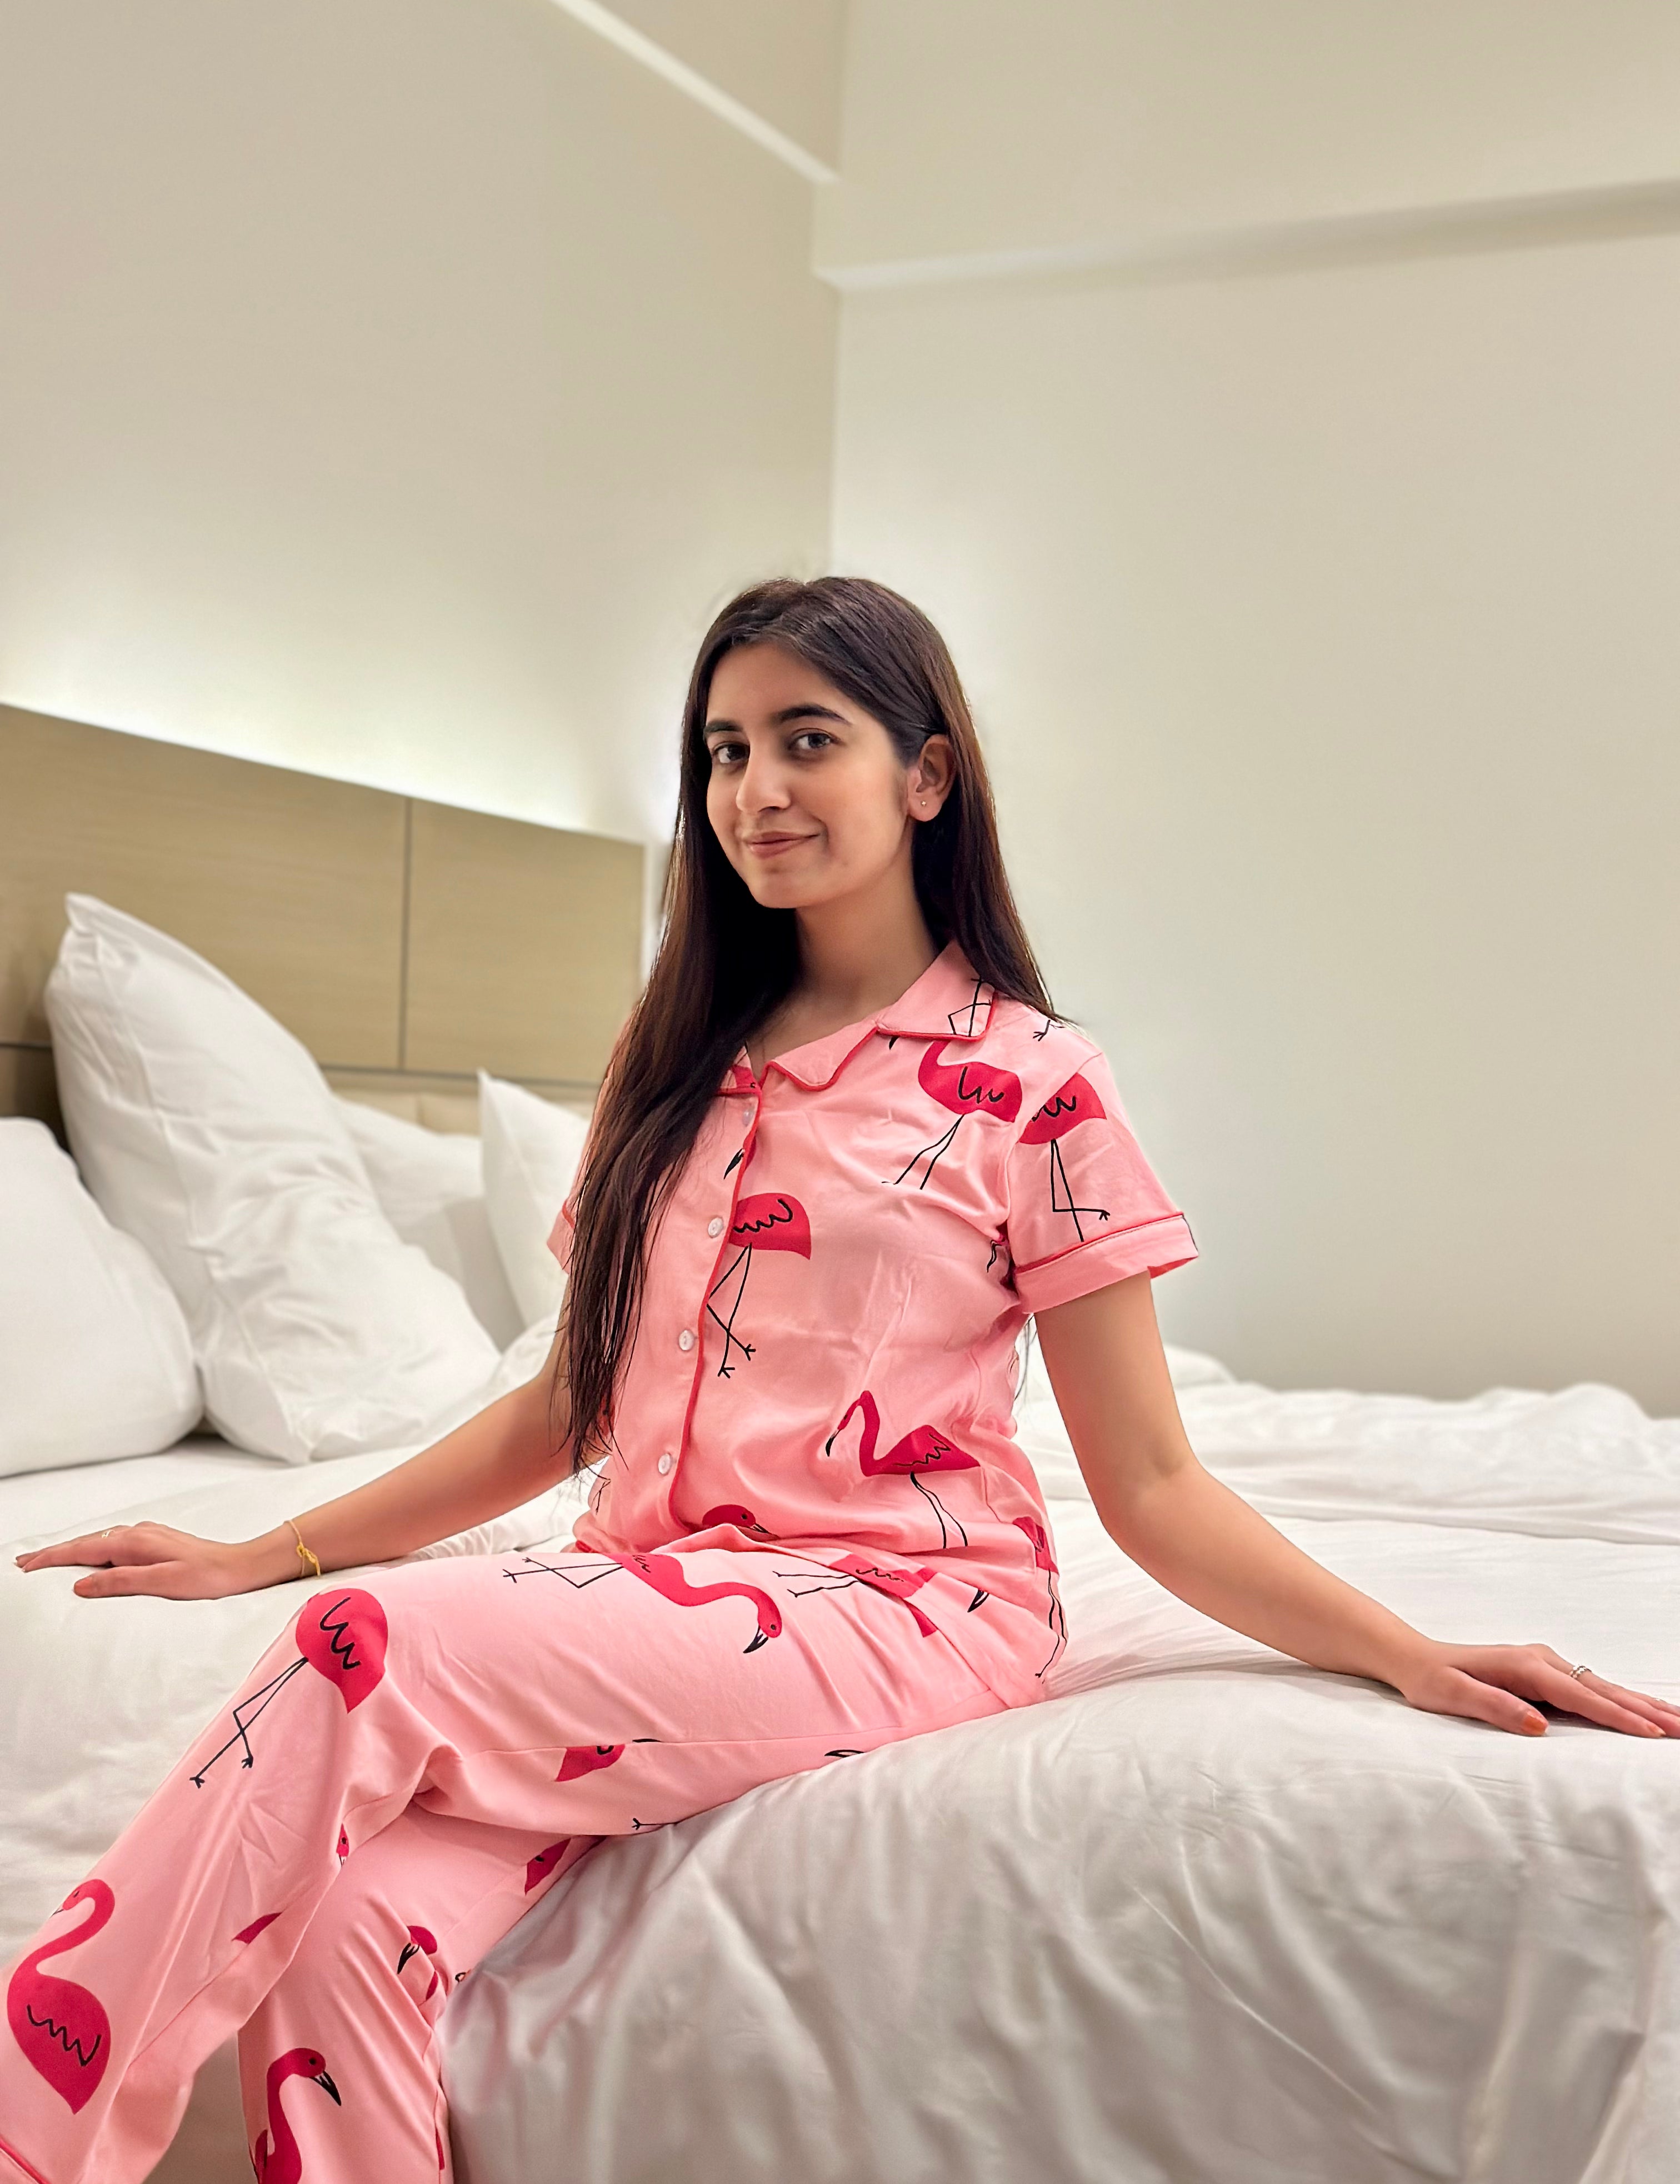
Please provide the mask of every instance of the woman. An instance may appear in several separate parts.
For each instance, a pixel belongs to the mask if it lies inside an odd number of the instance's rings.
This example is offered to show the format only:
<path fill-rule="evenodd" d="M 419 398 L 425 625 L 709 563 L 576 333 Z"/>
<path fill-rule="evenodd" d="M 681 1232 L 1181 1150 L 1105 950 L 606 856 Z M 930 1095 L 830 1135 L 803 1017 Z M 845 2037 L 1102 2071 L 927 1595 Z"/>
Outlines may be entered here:
<path fill-rule="evenodd" d="M 599 1460 L 589 1508 L 564 1552 L 409 1563 L 361 1586 L 321 1585 L 11 1973 L 0 2076 L 0 2170 L 57 2184 L 142 2177 L 170 2139 L 198 2063 L 235 2027 L 257 2176 L 425 2182 L 451 2167 L 435 2031 L 448 1992 L 592 1841 L 692 1814 L 770 1779 L 1037 1699 L 1064 1639 L 1047 1513 L 1010 1431 L 1016 1340 L 1028 1312 L 1099 1513 L 1128 1555 L 1197 1608 L 1311 1664 L 1388 1682 L 1410 1704 L 1538 1735 L 1544 1703 L 1635 1735 L 1680 1735 L 1680 1710 L 1606 1682 L 1541 1646 L 1466 1647 L 1432 1641 L 1315 1564 L 1199 1466 L 1181 1425 L 1152 1310 L 1151 1278 L 1195 1256 L 1190 1231 L 1138 1149 L 1102 1054 L 1053 1013 L 1004 878 L 982 758 L 956 674 L 937 633 L 911 604 L 879 584 L 832 578 L 753 587 L 722 610 L 700 649 L 683 717 L 681 810 L 659 959 L 612 1061 L 579 1180 L 553 1238 L 570 1284 L 546 1371 L 398 1469 L 275 1531 L 231 1546 L 141 1524 L 21 1557 L 26 1568 L 92 1563 L 77 1592 L 208 1597 L 391 1558 L 516 1506 L 558 1476 Z"/>

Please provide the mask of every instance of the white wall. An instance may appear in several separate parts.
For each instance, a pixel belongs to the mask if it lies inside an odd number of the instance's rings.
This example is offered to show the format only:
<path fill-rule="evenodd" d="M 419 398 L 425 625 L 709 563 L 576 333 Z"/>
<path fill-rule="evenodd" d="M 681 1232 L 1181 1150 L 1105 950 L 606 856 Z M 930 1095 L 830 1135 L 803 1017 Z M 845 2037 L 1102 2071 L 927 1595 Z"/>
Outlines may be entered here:
<path fill-rule="evenodd" d="M 654 42 L 832 168 L 838 159 L 845 0 L 613 0 L 609 13 Z"/>
<path fill-rule="evenodd" d="M 653 838 L 669 823 L 677 704 L 696 638 L 731 588 L 760 574 L 822 566 L 828 515 L 834 298 L 809 270 L 809 184 L 544 0 L 0 0 L 0 694 L 9 702 L 503 812 Z"/>
<path fill-rule="evenodd" d="M 1271 1379 L 1462 1390 L 1595 1375 L 1679 1410 L 1680 1161 L 1672 1121 L 1680 914 L 1673 876 L 1680 647 L 1680 14 L 1664 0 L 850 0 L 839 187 L 817 192 L 816 263 L 843 288 L 832 556 L 904 586 L 943 623 L 978 701 L 1021 886 L 1062 1000 L 1109 1045 L 1143 1139 L 1191 1213 L 1205 1257 L 1160 1288 L 1168 1329 Z M 0 698 L 464 803 L 657 839 L 670 816 L 674 714 L 694 639 L 735 584 L 827 561 L 835 293 L 810 271 L 810 185 L 548 0 L 0 1 Z M 620 14 L 821 159 L 832 157 L 837 0 L 621 0 Z"/>
<path fill-rule="evenodd" d="M 1409 208 L 1502 203 L 1531 196 L 1622 189 L 1680 177 L 1680 11 L 1668 0 L 1061 0 L 1052 9 L 1009 0 L 849 0 L 842 189 L 824 192 L 818 209 L 817 262 L 840 277 L 885 276 L 895 265 L 1016 252 L 1068 253 Z"/>
<path fill-rule="evenodd" d="M 1618 1381 L 1654 1410 L 1680 1412 L 1680 236 L 1562 242 L 1537 228 L 1505 250 L 1412 251 L 1297 271 L 950 281 L 848 295 L 842 323 L 835 562 L 900 585 L 939 620 L 968 678 L 999 785 L 1008 850 L 1058 995 L 1108 1046 L 1143 1140 L 1190 1214 L 1204 1257 L 1158 1287 L 1163 1323 L 1265 1379 L 1462 1394 L 1491 1384 Z M 845 232 L 854 144 L 892 142 L 904 230 L 872 226 L 865 246 L 877 265 L 1053 231 L 948 226 L 949 176 L 913 187 L 915 131 L 986 144 L 1044 16 L 993 0 L 968 10 L 957 88 L 983 76 L 993 97 L 966 116 L 949 97 L 934 126 L 913 69 L 872 72 L 889 24 L 925 33 L 943 0 L 904 10 L 857 0 L 843 184 L 826 233 Z M 1601 9 L 1594 22 L 1641 14 L 1651 32 L 1644 76 L 1608 37 L 1601 81 L 1588 51 L 1572 54 L 1581 110 L 1649 113 L 1659 63 L 1677 114 L 1676 57 L 1643 10 Z M 1422 189 L 1436 115 L 1418 92 L 1409 189 Z M 1018 172 L 1054 153 L 1045 125 L 1010 153 Z M 1074 117 L 1095 109 L 1084 60 L 1066 75 Z M 1483 166 L 1509 177 L 1525 147 L 1488 142 Z M 1345 9 L 1316 18 L 1412 18 L 1438 11 Z M 1444 177 L 1467 141 L 1440 125 Z M 1204 40 L 1179 58 L 1220 73 Z"/>

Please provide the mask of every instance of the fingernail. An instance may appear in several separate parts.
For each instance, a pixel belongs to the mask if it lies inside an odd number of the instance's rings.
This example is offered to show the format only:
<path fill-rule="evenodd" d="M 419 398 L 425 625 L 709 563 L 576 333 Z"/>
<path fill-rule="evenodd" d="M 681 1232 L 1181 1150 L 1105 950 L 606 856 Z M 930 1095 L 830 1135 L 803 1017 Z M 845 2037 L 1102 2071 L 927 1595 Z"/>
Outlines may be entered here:
<path fill-rule="evenodd" d="M 1532 1735 L 1544 1735 L 1547 1725 L 1544 1717 L 1537 1713 L 1531 1713 L 1525 1718 L 1524 1726 L 1526 1732 Z"/>

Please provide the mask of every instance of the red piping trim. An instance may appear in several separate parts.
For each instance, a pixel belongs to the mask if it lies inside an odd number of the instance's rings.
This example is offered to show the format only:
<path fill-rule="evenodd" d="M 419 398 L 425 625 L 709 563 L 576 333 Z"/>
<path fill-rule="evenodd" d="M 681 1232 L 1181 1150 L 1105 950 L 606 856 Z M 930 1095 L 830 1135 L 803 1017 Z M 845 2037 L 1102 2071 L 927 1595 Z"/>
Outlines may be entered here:
<path fill-rule="evenodd" d="M 48 2180 L 4 2140 L 0 2140 L 0 2152 L 14 2161 L 23 2172 L 36 2184 L 48 2184 Z"/>
<path fill-rule="evenodd" d="M 1188 1233 L 1188 1224 L 1182 1212 L 1175 1212 L 1171 1214 L 1157 1217 L 1118 1229 L 1105 1229 L 1060 1251 L 1032 1262 L 1014 1262 L 1014 1270 L 1017 1273 L 1031 1273 L 1099 1245 L 1136 1234 L 1152 1226 L 1165 1225 L 1173 1222 L 1182 1223 Z"/>

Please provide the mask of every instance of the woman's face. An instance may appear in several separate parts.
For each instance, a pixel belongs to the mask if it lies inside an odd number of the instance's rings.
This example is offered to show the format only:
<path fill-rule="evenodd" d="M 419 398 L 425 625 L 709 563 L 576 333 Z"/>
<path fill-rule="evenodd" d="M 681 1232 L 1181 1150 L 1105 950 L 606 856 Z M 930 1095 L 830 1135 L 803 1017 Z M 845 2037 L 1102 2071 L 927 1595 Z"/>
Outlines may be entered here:
<path fill-rule="evenodd" d="M 770 641 L 726 652 L 712 676 L 704 736 L 709 755 L 708 818 L 729 861 L 758 901 L 768 907 L 810 909 L 873 889 L 901 862 L 908 868 L 914 826 L 935 818 L 949 791 L 952 769 L 948 738 L 932 736 L 910 768 L 902 766 L 884 726 L 795 655 Z"/>

